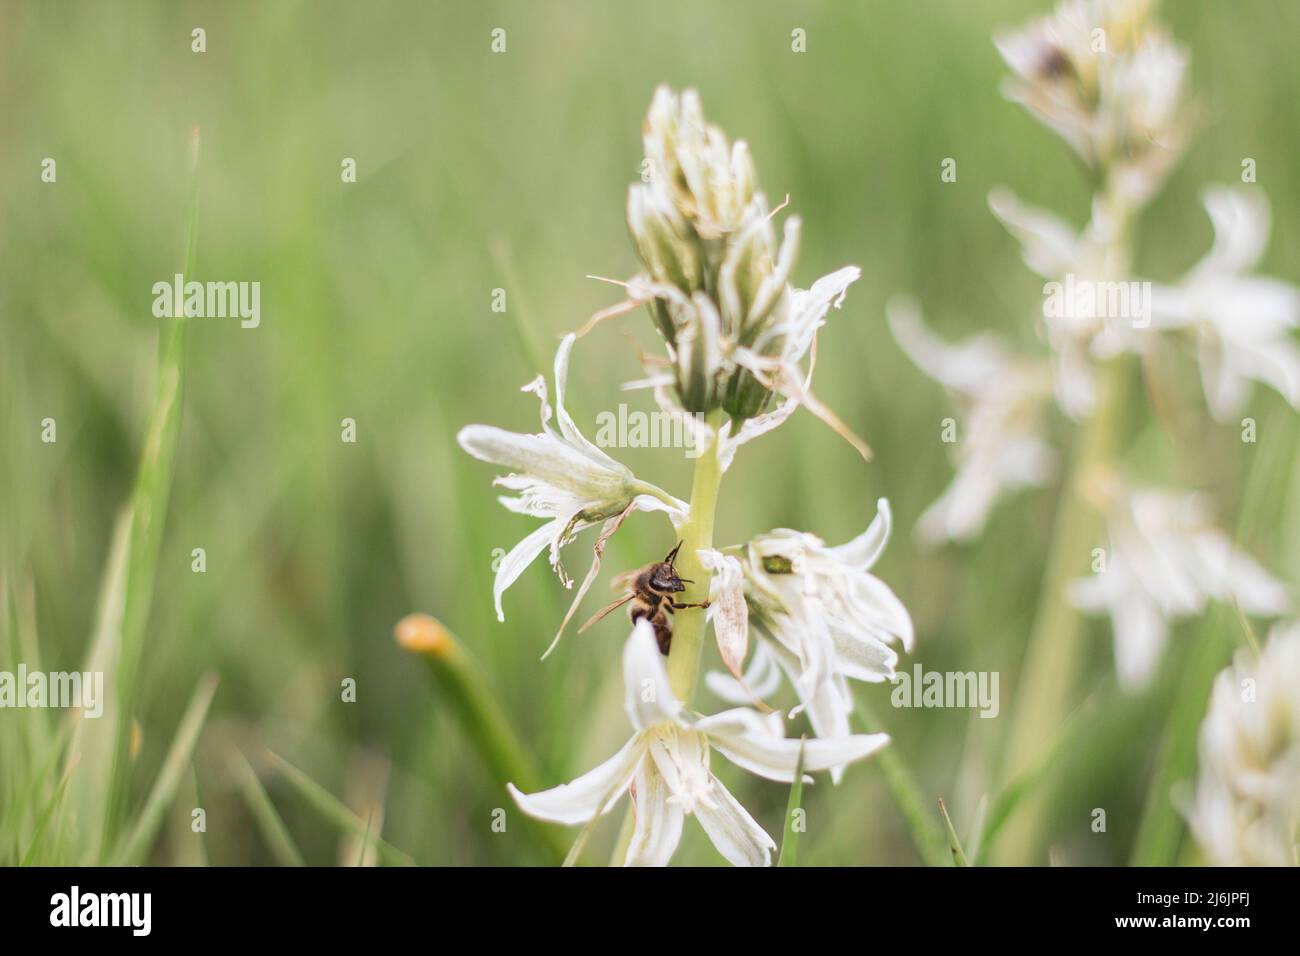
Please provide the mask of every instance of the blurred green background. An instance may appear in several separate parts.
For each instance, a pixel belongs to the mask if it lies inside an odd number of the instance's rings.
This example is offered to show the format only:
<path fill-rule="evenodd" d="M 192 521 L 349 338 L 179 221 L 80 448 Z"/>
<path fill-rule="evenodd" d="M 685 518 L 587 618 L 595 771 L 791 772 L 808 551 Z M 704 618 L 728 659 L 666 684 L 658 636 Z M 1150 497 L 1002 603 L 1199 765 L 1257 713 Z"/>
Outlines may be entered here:
<path fill-rule="evenodd" d="M 184 420 L 144 654 L 139 778 L 152 778 L 199 675 L 214 670 L 221 681 L 192 775 L 209 829 L 197 848 L 184 811 L 164 825 L 153 862 L 271 863 L 223 756 L 229 745 L 280 752 L 338 796 L 383 793 L 383 835 L 423 863 L 533 864 L 549 859 L 484 768 L 417 660 L 394 645 L 393 623 L 414 609 L 436 614 L 479 658 L 549 783 L 571 780 L 626 739 L 618 661 L 625 629 L 612 621 L 537 661 L 570 599 L 540 561 L 506 594 L 504 625 L 491 612 L 492 561 L 535 524 L 497 505 L 490 470 L 455 447 L 455 430 L 472 421 L 534 431 L 537 403 L 516 390 L 549 363 L 557 337 L 618 297 L 585 274 L 626 277 L 637 268 L 622 219 L 627 185 L 639 175 L 641 119 L 658 82 L 699 88 L 708 118 L 751 145 L 764 191 L 805 219 L 797 285 L 851 262 L 864 272 L 822 336 L 817 391 L 878 453 L 870 466 L 806 412 L 744 451 L 724 483 L 716 539 L 727 544 L 779 525 L 806 529 L 838 544 L 866 526 L 878 495 L 891 499 L 898 526 L 878 571 L 913 612 L 925 669 L 1000 671 L 1003 716 L 981 721 L 972 710 L 892 710 L 887 687 L 858 687 L 930 800 L 943 795 L 961 832 L 970 828 L 1007 731 L 1057 490 L 1027 493 L 998 509 L 979 543 L 926 552 L 909 533 L 916 518 L 952 477 L 938 423 L 954 409 L 895 346 L 882 317 L 889 295 L 911 291 L 945 335 L 995 329 L 1032 352 L 1039 286 L 984 200 L 999 183 L 1082 224 L 1088 188 L 1068 149 L 998 92 L 1005 72 L 989 36 L 1048 8 L 1040 1 L 515 3 L 6 3 L 0 10 L 0 309 L 3 322 L 3 573 L 10 588 L 32 582 L 43 666 L 54 671 L 81 667 L 115 518 L 132 488 L 154 384 L 157 329 L 150 286 L 181 270 L 190 128 L 203 135 L 196 278 L 262 282 L 261 328 L 197 319 L 190 332 Z M 1162 16 L 1190 51 L 1199 133 L 1141 226 L 1138 272 L 1170 280 L 1203 255 L 1212 235 L 1197 195 L 1207 182 L 1235 182 L 1250 156 L 1275 214 L 1264 271 L 1296 281 L 1300 62 L 1284 38 L 1300 35 L 1300 6 L 1283 0 L 1220 3 L 1166 2 Z M 1204 426 L 1192 360 L 1177 356 L 1163 369 L 1191 410 L 1172 426 L 1133 405 L 1130 466 L 1151 481 L 1210 489 L 1229 528 L 1254 496 L 1258 519 L 1241 525 L 1242 545 L 1294 585 L 1300 526 L 1294 417 L 1273 392 L 1254 392 L 1261 443 L 1243 447 L 1234 429 Z M 1114 694 L 1109 624 L 1092 621 L 1085 687 L 1107 695 L 1095 728 L 1056 781 L 1050 834 L 1063 863 L 1125 862 L 1193 624 L 1178 628 L 1161 682 L 1137 699 Z M 920 860 L 875 762 L 810 788 L 801 863 L 914 864 Z M 597 411 L 650 400 L 617 387 L 641 373 L 623 330 L 654 339 L 640 312 L 580 342 L 571 375 L 572 411 L 590 436 Z M 265 785 L 306 859 L 337 862 L 339 834 L 270 772 Z M 660 557 L 673 541 L 661 516 L 639 515 L 612 541 L 604 575 Z M 787 791 L 714 762 L 769 833 L 779 834 Z M 691 463 L 675 452 L 621 452 L 637 473 L 685 497 Z M 721 862 L 698 827 L 689 825 L 677 863 Z M 621 814 L 612 814 L 593 837 L 589 860 L 606 855 Z M 590 534 L 568 551 L 570 570 L 585 570 Z M 1108 808 L 1109 832 L 1091 833 L 1088 812 Z M 42 418 L 57 419 L 58 443 L 40 443 Z M 340 183 L 342 158 L 356 158 L 358 183 Z M 957 158 L 958 182 L 940 183 L 940 162 Z M 57 184 L 40 182 L 42 158 L 57 159 Z M 342 418 L 357 420 L 357 443 L 340 442 Z M 494 27 L 507 30 L 507 53 L 489 52 Z M 793 28 L 807 30 L 807 53 L 790 52 Z M 202 26 L 208 52 L 191 53 L 190 30 Z M 194 547 L 207 550 L 207 573 L 190 572 Z M 507 289 L 507 315 L 489 308 L 496 287 Z M 490 828 L 495 807 L 508 808 L 507 833 Z M 345 677 L 357 680 L 356 703 L 339 700 Z M 603 579 L 587 601 L 592 611 L 606 600 Z M 47 718 L 8 711 L 0 723 Z"/>

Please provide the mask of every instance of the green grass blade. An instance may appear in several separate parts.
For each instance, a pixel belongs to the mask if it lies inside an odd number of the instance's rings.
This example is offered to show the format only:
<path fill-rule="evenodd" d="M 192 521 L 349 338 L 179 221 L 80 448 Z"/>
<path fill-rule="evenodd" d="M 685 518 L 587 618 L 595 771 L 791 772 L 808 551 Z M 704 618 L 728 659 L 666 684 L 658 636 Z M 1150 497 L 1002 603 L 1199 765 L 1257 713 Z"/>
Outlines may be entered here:
<path fill-rule="evenodd" d="M 801 737 L 800 748 L 787 806 L 783 839 L 777 863 L 777 867 L 792 867 L 796 865 L 799 836 L 803 829 L 795 825 L 796 813 L 802 814 L 804 746 L 805 737 Z"/>
<path fill-rule="evenodd" d="M 217 687 L 218 681 L 215 675 L 207 675 L 200 682 L 189 702 L 153 787 L 130 833 L 113 857 L 115 865 L 134 865 L 140 863 L 152 844 L 164 814 L 170 805 L 191 758 Z"/>
<path fill-rule="evenodd" d="M 966 867 L 970 865 L 949 815 L 944 800 L 940 797 L 938 804 L 943 820 L 954 865 L 960 867 Z"/>
<path fill-rule="evenodd" d="M 368 832 L 367 824 L 363 821 L 341 801 L 302 771 L 277 754 L 268 751 L 287 781 L 300 796 L 327 821 L 340 830 L 365 838 Z M 386 863 L 391 865 L 414 866 L 415 862 L 413 858 L 381 838 L 369 837 L 372 843 Z"/>
<path fill-rule="evenodd" d="M 75 758 L 66 769 L 62 779 L 51 798 L 38 816 L 32 840 L 19 865 L 26 866 L 32 865 L 37 861 L 36 852 L 43 848 L 43 839 L 49 822 L 55 812 L 61 805 L 70 780 L 77 767 L 77 762 Z"/>
<path fill-rule="evenodd" d="M 119 700 L 110 782 L 104 814 L 102 846 L 113 846 L 125 819 L 130 787 L 130 751 L 131 727 L 147 622 L 150 609 L 182 417 L 187 321 L 182 303 L 174 304 L 179 314 L 167 320 L 160 334 L 155 396 L 131 500 L 131 524 L 128 550 L 120 648 L 115 681 Z M 192 275 L 197 240 L 199 132 L 196 126 L 191 133 L 191 186 L 183 274 Z"/>
<path fill-rule="evenodd" d="M 297 867 L 305 865 L 303 857 L 252 766 L 240 751 L 232 747 L 227 762 L 233 777 L 271 853 L 280 865 Z"/>
<path fill-rule="evenodd" d="M 949 855 L 946 836 L 935 822 L 929 809 L 929 801 L 924 798 L 912 772 L 891 743 L 872 758 L 880 767 L 895 802 L 903 816 L 915 848 L 927 866 L 949 866 Z M 871 709 L 859 698 L 858 719 L 867 732 L 877 732 L 880 725 Z"/>

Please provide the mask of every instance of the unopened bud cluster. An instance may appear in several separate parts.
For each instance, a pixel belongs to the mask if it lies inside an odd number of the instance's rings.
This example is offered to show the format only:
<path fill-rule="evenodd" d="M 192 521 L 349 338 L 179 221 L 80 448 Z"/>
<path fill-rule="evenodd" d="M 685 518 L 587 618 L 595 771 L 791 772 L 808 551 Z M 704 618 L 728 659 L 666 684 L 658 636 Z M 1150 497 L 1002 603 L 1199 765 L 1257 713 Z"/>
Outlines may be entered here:
<path fill-rule="evenodd" d="M 654 296 L 646 302 L 657 327 L 668 344 L 677 399 L 685 411 L 707 413 L 721 407 L 734 419 L 743 420 L 761 412 L 772 393 L 735 359 L 737 350 L 763 358 L 778 359 L 784 354 L 791 318 L 790 276 L 798 248 L 799 222 L 794 216 L 787 220 L 779 243 L 768 201 L 756 188 L 754 165 L 745 142 L 729 143 L 722 130 L 705 122 L 698 95 L 690 89 L 678 96 L 665 87 L 657 89 L 643 131 L 649 181 L 629 188 L 627 215 L 632 238 Z"/>

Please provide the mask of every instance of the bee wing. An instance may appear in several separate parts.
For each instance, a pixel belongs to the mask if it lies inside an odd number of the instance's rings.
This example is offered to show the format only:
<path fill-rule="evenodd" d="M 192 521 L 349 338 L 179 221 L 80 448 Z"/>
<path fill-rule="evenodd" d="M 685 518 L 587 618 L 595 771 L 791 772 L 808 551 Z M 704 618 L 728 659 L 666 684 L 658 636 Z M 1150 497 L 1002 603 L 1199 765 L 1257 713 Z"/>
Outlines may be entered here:
<path fill-rule="evenodd" d="M 630 592 L 606 606 L 598 612 L 579 629 L 578 634 L 583 633 L 596 623 L 612 612 L 630 601 L 636 596 L 634 592 Z"/>
<path fill-rule="evenodd" d="M 637 569 L 620 572 L 615 575 L 611 578 L 610 585 L 611 589 L 618 591 L 633 591 L 636 578 L 647 568 L 643 567 Z"/>

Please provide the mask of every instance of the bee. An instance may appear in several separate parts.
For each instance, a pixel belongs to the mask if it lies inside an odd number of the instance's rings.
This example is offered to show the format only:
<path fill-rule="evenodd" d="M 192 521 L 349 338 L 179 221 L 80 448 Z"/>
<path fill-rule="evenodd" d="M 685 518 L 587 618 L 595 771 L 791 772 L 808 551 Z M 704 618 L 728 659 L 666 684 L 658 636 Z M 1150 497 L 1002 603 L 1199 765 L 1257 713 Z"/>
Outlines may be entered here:
<path fill-rule="evenodd" d="M 633 624 L 644 618 L 649 620 L 661 653 L 668 656 L 672 638 L 672 615 L 677 610 L 692 608 L 709 608 L 709 600 L 698 603 L 684 603 L 676 601 L 673 596 L 684 591 L 687 585 L 695 582 L 680 577 L 675 568 L 675 560 L 681 546 L 680 541 L 663 560 L 620 575 L 613 582 L 615 587 L 623 586 L 628 592 L 598 612 L 578 632 L 582 633 L 613 611 L 630 602 L 629 615 Z"/>

